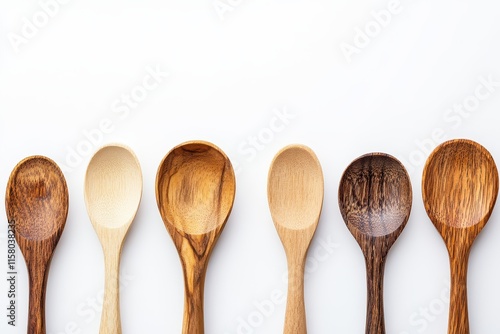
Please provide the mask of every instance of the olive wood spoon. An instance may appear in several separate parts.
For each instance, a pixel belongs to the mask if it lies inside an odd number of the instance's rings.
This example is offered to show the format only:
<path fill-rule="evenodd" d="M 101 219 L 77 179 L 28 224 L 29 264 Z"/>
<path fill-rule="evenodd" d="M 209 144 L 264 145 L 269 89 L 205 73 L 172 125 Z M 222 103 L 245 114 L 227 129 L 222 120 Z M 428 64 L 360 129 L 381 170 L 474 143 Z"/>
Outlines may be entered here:
<path fill-rule="evenodd" d="M 46 334 L 45 317 L 45 306 L 46 288 L 50 264 L 53 254 L 65 226 L 68 212 L 69 200 L 68 190 L 64 176 L 58 166 L 51 159 L 41 156 L 32 156 L 23 160 L 15 167 L 10 176 L 7 187 L 6 196 L 6 209 L 9 222 L 14 225 L 15 238 L 25 259 L 29 276 L 29 295 L 28 334 Z"/>
<path fill-rule="evenodd" d="M 467 271 L 469 254 L 472 244 L 489 219 L 496 201 L 499 187 L 498 172 L 494 160 L 488 151 L 478 143 L 469 140 L 459 139 L 445 142 L 436 148 L 429 157 L 424 168 L 422 183 L 422 194 L 425 208 L 430 219 L 444 240 L 449 254 L 451 271 L 451 284 L 448 334 L 469 334 L 469 327 L 467 297 Z"/>
<path fill-rule="evenodd" d="M 182 144 L 174 148 L 165 156 L 158 169 L 156 180 L 156 196 L 158 208 L 166 228 L 171 236 L 178 251 L 183 270 L 185 285 L 185 300 L 183 326 L 182 333 L 187 334 L 204 334 L 204 320 L 203 309 L 205 276 L 210 255 L 225 225 L 233 206 L 235 194 L 235 175 L 231 164 L 227 156 L 217 147 L 211 143 L 200 141 L 190 141 Z"/>
<path fill-rule="evenodd" d="M 288 285 L 287 304 L 284 329 L 284 334 L 303 334 L 307 333 L 305 304 L 304 299 L 304 271 L 307 252 L 317 227 L 322 208 L 324 192 L 324 183 L 322 169 L 317 157 L 311 149 L 302 145 L 291 145 L 284 148 L 275 156 L 270 168 L 268 176 L 268 201 L 273 221 L 286 253 L 288 269 Z"/>
<path fill-rule="evenodd" d="M 121 328 L 119 294 L 119 273 L 120 255 L 125 238 L 138 210 L 141 199 L 143 182 L 140 164 L 134 153 L 127 147 L 120 145 L 107 145 L 96 152 L 89 163 L 85 178 L 85 201 L 89 217 L 102 246 L 105 266 L 105 288 L 100 327 L 100 334 L 122 334 Z"/>
<path fill-rule="evenodd" d="M 341 179 L 339 189 L 339 205 L 342 216 L 348 228 L 360 246 L 365 259 L 367 276 L 367 307 L 366 334 L 381 334 L 385 333 L 383 298 L 383 283 L 384 269 L 388 252 L 403 230 L 409 218 L 412 204 L 412 189 L 408 173 L 402 164 L 392 156 L 381 153 L 372 153 L 360 157 L 350 164 L 345 171 Z"/>

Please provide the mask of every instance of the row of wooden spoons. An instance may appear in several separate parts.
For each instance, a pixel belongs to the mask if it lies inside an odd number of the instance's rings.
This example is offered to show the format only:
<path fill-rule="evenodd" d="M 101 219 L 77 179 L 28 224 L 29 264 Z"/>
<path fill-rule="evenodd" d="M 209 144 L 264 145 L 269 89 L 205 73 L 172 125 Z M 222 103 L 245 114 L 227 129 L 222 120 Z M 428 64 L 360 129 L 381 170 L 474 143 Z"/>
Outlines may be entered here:
<path fill-rule="evenodd" d="M 165 157 L 158 168 L 156 180 L 156 198 L 161 217 L 179 253 L 185 280 L 185 297 L 183 334 L 204 334 L 203 305 L 203 288 L 209 257 L 231 211 L 235 194 L 235 175 L 229 159 L 218 147 L 207 142 L 193 141 L 176 146 Z M 425 164 L 422 182 L 422 194 L 427 213 L 446 243 L 450 258 L 452 279 L 449 326 L 449 334 L 469 334 L 466 287 L 467 263 L 471 245 L 491 215 L 498 194 L 498 172 L 491 154 L 479 144 L 469 140 L 451 140 L 437 147 Z M 366 260 L 368 295 L 366 333 L 385 333 L 383 306 L 383 271 L 388 252 L 404 228 L 409 218 L 412 202 L 412 189 L 409 177 L 403 165 L 391 155 L 372 153 L 358 158 L 349 165 L 341 178 L 338 197 L 341 214 L 348 228 L 359 244 Z M 68 213 L 69 197 L 65 179 L 57 165 L 47 157 L 33 156 L 23 160 L 14 169 L 7 184 L 6 209 L 9 222 L 15 226 L 15 236 L 28 268 L 30 286 L 28 334 L 45 333 L 44 301 L 50 260 L 63 230 Z M 321 165 L 313 151 L 303 145 L 291 145 L 281 150 L 274 158 L 268 176 L 268 198 L 271 215 L 286 252 L 289 271 L 289 283 L 284 334 L 305 334 L 307 330 L 304 297 L 304 266 L 308 249 L 315 232 L 322 211 L 324 185 Z M 105 291 L 100 334 L 121 334 L 118 275 L 121 249 L 128 230 L 134 219 L 142 197 L 142 172 L 135 154 L 126 146 L 110 145 L 102 148 L 93 156 L 88 166 L 85 181 L 85 201 L 90 219 L 102 245 L 105 261 Z"/>

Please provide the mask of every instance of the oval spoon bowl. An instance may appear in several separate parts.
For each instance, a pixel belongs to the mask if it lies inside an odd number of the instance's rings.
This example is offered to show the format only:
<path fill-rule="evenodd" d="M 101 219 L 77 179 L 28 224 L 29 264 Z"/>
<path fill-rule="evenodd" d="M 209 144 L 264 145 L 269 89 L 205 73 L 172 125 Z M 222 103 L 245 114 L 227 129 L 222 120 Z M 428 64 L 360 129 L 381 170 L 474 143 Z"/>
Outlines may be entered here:
<path fill-rule="evenodd" d="M 497 168 L 492 156 L 483 146 L 468 140 L 452 140 L 444 143 L 437 147 L 430 155 L 424 168 L 422 179 L 422 195 L 425 208 L 429 217 L 441 233 L 445 234 L 446 227 L 455 228 L 469 228 L 475 226 L 474 231 L 478 232 L 484 227 L 490 216 L 496 202 L 499 186 L 498 173 Z"/>
<path fill-rule="evenodd" d="M 85 200 L 89 217 L 93 225 L 96 230 L 105 229 L 112 229 L 127 228 L 132 222 L 135 216 L 141 201 L 143 184 L 141 168 L 137 158 L 130 148 L 122 145 L 115 144 L 104 147 L 97 151 L 90 161 L 86 172 L 85 183 Z"/>

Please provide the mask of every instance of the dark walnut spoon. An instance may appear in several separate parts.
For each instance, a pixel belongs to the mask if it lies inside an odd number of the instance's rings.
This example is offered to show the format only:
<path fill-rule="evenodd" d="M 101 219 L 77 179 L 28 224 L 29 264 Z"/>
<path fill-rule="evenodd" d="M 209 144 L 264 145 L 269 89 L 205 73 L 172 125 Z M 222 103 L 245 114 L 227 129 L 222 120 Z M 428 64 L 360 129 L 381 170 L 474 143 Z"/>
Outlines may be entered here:
<path fill-rule="evenodd" d="M 451 284 L 448 334 L 469 334 L 469 327 L 467 297 L 467 271 L 469 254 L 472 244 L 489 219 L 496 201 L 499 187 L 498 172 L 494 160 L 488 151 L 478 143 L 469 140 L 460 139 L 445 142 L 436 148 L 429 157 L 424 168 L 422 183 L 422 192 L 423 200 L 427 214 L 445 242 L 449 254 L 451 270 Z"/>
<path fill-rule="evenodd" d="M 159 167 L 156 180 L 156 195 L 158 207 L 166 228 L 171 236 L 178 251 L 183 269 L 185 284 L 185 301 L 183 327 L 182 334 L 204 334 L 204 326 L 203 304 L 204 296 L 204 284 L 208 262 L 212 251 L 225 225 L 233 206 L 235 194 L 235 176 L 231 163 L 226 155 L 217 147 L 211 143 L 200 141 L 192 141 L 180 145 L 171 150 L 165 157 Z"/>
<path fill-rule="evenodd" d="M 406 225 L 410 214 L 412 202 L 412 190 L 410 180 L 407 172 L 402 164 L 392 156 L 380 153 L 373 153 L 361 157 L 350 164 L 342 176 L 339 188 L 339 207 L 346 225 L 359 244 L 364 255 L 366 264 L 368 301 L 367 307 L 366 334 L 381 334 L 385 333 L 383 301 L 383 278 L 385 264 L 388 252 Z"/>
<path fill-rule="evenodd" d="M 28 334 L 46 334 L 45 317 L 45 300 L 46 288 L 51 258 L 65 226 L 68 212 L 68 191 L 65 179 L 59 167 L 51 159 L 40 156 L 32 156 L 23 160 L 15 167 L 10 176 L 7 187 L 6 196 L 6 209 L 9 222 L 14 223 L 15 238 L 24 257 L 28 269 L 30 290 L 29 297 Z"/>

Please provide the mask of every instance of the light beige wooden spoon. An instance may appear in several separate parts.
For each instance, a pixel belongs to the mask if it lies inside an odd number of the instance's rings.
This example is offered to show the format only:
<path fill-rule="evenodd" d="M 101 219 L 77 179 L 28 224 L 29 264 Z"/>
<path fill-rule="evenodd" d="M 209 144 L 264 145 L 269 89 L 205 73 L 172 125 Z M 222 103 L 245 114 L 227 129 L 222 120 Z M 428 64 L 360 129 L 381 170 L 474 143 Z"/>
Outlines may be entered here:
<path fill-rule="evenodd" d="M 101 243 L 103 249 L 105 261 L 105 290 L 100 329 L 100 334 L 122 334 L 119 307 L 119 272 L 120 254 L 124 240 L 138 209 L 142 194 L 142 175 L 139 163 L 135 155 L 129 148 L 119 145 L 110 145 L 102 148 L 92 157 L 87 169 L 85 181 L 85 200 L 89 217 Z"/>
<path fill-rule="evenodd" d="M 316 229 L 322 208 L 324 189 L 323 175 L 320 163 L 312 150 L 306 146 L 298 145 L 292 145 L 284 148 L 275 156 L 270 168 L 268 178 L 268 201 L 273 221 L 285 249 L 288 265 L 288 287 L 287 306 L 284 330 L 284 334 L 303 334 L 307 332 L 304 296 L 304 271 L 307 252 Z"/>
<path fill-rule="evenodd" d="M 204 315 L 203 311 L 204 285 L 207 267 L 210 256 L 231 212 L 235 195 L 235 176 L 231 163 L 222 150 L 210 143 L 202 141 L 190 141 L 182 144 L 174 148 L 165 156 L 158 169 L 156 181 L 156 196 L 158 207 L 166 228 L 170 234 L 178 251 L 183 269 L 185 284 L 185 302 L 183 326 L 182 334 L 204 334 Z"/>

